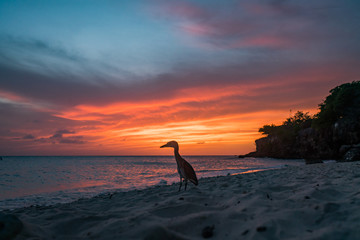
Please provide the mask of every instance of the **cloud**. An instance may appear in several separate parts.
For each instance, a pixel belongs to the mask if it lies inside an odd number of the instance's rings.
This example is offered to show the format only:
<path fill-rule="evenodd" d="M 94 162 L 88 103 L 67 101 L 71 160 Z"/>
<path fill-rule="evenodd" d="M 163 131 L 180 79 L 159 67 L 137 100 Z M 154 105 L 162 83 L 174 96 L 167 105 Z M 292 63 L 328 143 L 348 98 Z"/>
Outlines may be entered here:
<path fill-rule="evenodd" d="M 66 45 L 60 43 L 39 38 L 25 37 L 17 37 L 0 33 L 0 65 L 4 68 L 14 69 L 16 71 L 30 72 L 39 75 L 43 75 L 52 78 L 61 78 L 65 75 L 64 81 L 72 81 L 91 82 L 96 85 L 98 78 L 102 78 L 111 80 L 116 76 L 123 76 L 135 78 L 135 74 L 131 73 L 127 70 L 120 68 L 118 62 L 114 62 L 114 59 L 110 60 L 109 58 L 99 59 L 91 58 L 87 56 L 85 51 L 81 51 L 70 44 Z"/>
<path fill-rule="evenodd" d="M 64 138 L 59 141 L 59 143 L 72 144 L 83 144 L 86 142 L 80 139 L 84 139 L 83 138 L 82 136 L 78 136 L 76 137 L 68 138 Z"/>
<path fill-rule="evenodd" d="M 41 138 L 33 140 L 36 141 L 44 143 L 61 144 L 83 144 L 86 142 L 82 140 L 83 138 L 83 136 L 75 136 L 65 137 L 64 134 L 73 134 L 77 133 L 75 131 L 71 131 L 66 129 L 61 129 L 63 130 L 58 130 L 51 136 L 47 138 Z"/>
<path fill-rule="evenodd" d="M 3 54 L 11 52 L 12 53 L 19 54 L 19 51 L 26 51 L 38 54 L 44 54 L 54 56 L 69 61 L 82 62 L 87 60 L 78 54 L 68 51 L 63 48 L 59 46 L 53 45 L 48 42 L 42 40 L 30 38 L 26 38 L 16 37 L 9 35 L 5 35 L 1 34 L 0 37 L 0 44 L 3 46 L 7 46 L 7 49 L 2 50 Z"/>
<path fill-rule="evenodd" d="M 226 49 L 276 49 L 307 48 L 311 45 L 319 45 L 330 40 L 329 37 L 340 34 L 344 34 L 343 30 L 344 24 L 337 24 L 345 18 L 348 18 L 350 22 L 357 20 L 353 18 L 355 11 L 351 4 L 340 4 L 336 1 L 317 1 L 310 4 L 306 1 L 258 0 L 253 1 L 231 1 L 224 3 L 211 2 L 206 4 L 196 1 L 167 2 L 157 5 L 158 8 L 164 10 L 158 12 L 157 16 L 166 18 L 173 22 L 173 26 L 188 35 L 192 36 L 198 40 L 198 44 L 205 46 L 211 46 L 215 49 L 221 48 Z M 354 26 L 347 25 L 346 28 L 351 28 L 356 31 Z"/>
<path fill-rule="evenodd" d="M 315 63 L 283 58 L 285 59 L 279 59 L 275 62 L 269 62 L 264 59 L 231 65 L 216 67 L 209 69 L 201 67 L 181 69 L 172 73 L 155 76 L 140 82 L 118 83 L 111 83 L 106 80 L 100 79 L 96 85 L 91 82 L 71 80 L 71 76 L 66 75 L 58 76 L 48 76 L 24 70 L 17 70 L 0 66 L 0 88 L 4 92 L 24 98 L 27 102 L 34 103 L 42 103 L 43 108 L 47 106 L 48 110 L 72 107 L 79 105 L 90 105 L 101 106 L 111 104 L 115 102 L 133 102 L 137 103 L 145 101 L 157 101 L 161 100 L 168 101 L 175 98 L 182 97 L 187 90 L 204 87 L 209 89 L 213 88 L 220 89 L 237 85 L 256 85 L 265 83 L 272 79 L 276 80 L 282 78 L 289 77 L 288 81 L 294 81 L 292 77 L 302 75 L 306 78 L 304 71 L 312 71 L 312 69 L 329 67 L 333 70 L 342 68 L 350 73 L 354 71 L 351 63 L 338 64 L 338 66 L 332 66 L 332 62 L 324 66 L 323 63 Z M 31 78 L 31 84 L 28 83 Z"/>
<path fill-rule="evenodd" d="M 51 137 L 49 138 L 52 139 L 58 139 L 63 138 L 63 134 L 74 134 L 75 132 L 76 131 L 72 131 L 65 129 L 61 130 L 56 131 L 56 133 Z"/>
<path fill-rule="evenodd" d="M 31 140 L 37 138 L 31 134 L 28 134 L 22 137 L 24 138 L 21 139 L 30 139 Z"/>

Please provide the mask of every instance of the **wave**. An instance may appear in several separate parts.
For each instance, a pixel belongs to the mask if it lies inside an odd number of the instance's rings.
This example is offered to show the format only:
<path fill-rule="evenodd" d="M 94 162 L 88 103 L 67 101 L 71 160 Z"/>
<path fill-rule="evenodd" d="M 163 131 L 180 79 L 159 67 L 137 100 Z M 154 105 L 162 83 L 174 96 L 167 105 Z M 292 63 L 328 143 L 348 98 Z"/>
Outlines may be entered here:
<path fill-rule="evenodd" d="M 174 162 L 158 162 L 156 161 L 152 162 L 146 161 L 144 162 L 132 162 L 133 165 L 152 165 L 163 166 L 167 166 L 176 165 L 176 164 L 175 160 Z"/>

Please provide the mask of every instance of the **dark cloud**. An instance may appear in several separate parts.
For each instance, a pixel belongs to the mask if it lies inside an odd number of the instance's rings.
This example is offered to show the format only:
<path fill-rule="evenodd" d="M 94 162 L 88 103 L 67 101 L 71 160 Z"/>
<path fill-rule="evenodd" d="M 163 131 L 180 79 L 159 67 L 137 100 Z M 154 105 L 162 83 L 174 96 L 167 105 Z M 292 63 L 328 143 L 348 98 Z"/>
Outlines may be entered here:
<path fill-rule="evenodd" d="M 2 117 L 0 119 L 0 130 L 1 136 L 6 136 L 17 137 L 21 138 L 25 135 L 30 134 L 29 131 L 25 132 L 19 132 L 19 129 L 23 129 L 36 130 L 38 134 L 30 133 L 37 136 L 46 135 L 50 132 L 54 132 L 58 129 L 66 129 L 70 126 L 71 128 L 75 127 L 92 125 L 95 124 L 99 124 L 99 122 L 93 121 L 76 121 L 55 116 L 57 112 L 53 111 L 43 111 L 34 109 L 23 105 L 17 104 L 8 104 L 0 102 L 0 112 Z M 15 128 L 17 132 L 14 131 Z"/>
<path fill-rule="evenodd" d="M 56 133 L 51 137 L 49 138 L 52 139 L 56 139 L 63 138 L 63 134 L 74 134 L 75 132 L 76 131 L 72 131 L 65 129 L 61 130 L 56 131 Z"/>
<path fill-rule="evenodd" d="M 64 134 L 74 134 L 77 132 L 65 129 L 63 129 L 55 132 L 52 136 L 47 138 L 43 138 L 35 139 L 34 141 L 45 143 L 60 144 L 83 144 L 86 142 L 83 140 L 83 136 L 73 136 L 65 137 Z"/>
<path fill-rule="evenodd" d="M 106 103 L 109 95 L 114 96 L 117 87 L 106 86 L 106 80 L 101 87 L 90 82 L 82 81 L 84 79 L 74 79 L 72 75 L 52 76 L 37 73 L 27 70 L 21 70 L 7 67 L 3 65 L 0 68 L 0 78 L 4 80 L 0 84 L 0 89 L 11 92 L 30 99 L 37 100 L 42 100 L 51 103 L 57 104 L 61 106 L 71 106 L 86 102 L 93 102 Z"/>
<path fill-rule="evenodd" d="M 31 140 L 37 138 L 31 134 L 28 134 L 24 136 L 23 135 L 22 139 L 30 139 Z"/>
<path fill-rule="evenodd" d="M 255 85 L 286 78 L 288 82 L 296 84 L 302 76 L 304 80 L 308 79 L 316 74 L 316 69 L 328 69 L 328 72 L 333 72 L 331 79 L 339 75 L 338 81 L 347 81 L 352 80 L 350 76 L 356 75 L 358 62 L 356 56 L 345 59 L 340 62 L 336 61 L 332 61 L 330 57 L 326 62 L 319 62 L 305 61 L 284 57 L 275 61 L 271 61 L 272 58 L 266 59 L 249 60 L 248 62 L 217 67 L 209 68 L 204 67 L 190 68 L 180 68 L 171 73 L 157 76 L 141 81 L 130 82 L 126 84 L 110 82 L 106 80 L 99 79 L 98 84 L 94 84 L 90 82 L 75 80 L 71 81 L 71 76 L 64 75 L 60 77 L 56 75 L 52 77 L 24 70 L 20 71 L 3 66 L 0 66 L 0 89 L 4 91 L 16 94 L 32 101 L 40 101 L 54 106 L 54 113 L 64 108 L 73 107 L 77 105 L 94 105 L 98 106 L 110 104 L 116 102 L 139 102 L 151 100 L 164 100 L 179 97 L 185 89 L 201 87 L 218 88 L 240 84 Z M 325 79 L 328 74 L 325 70 L 321 78 Z"/>
<path fill-rule="evenodd" d="M 36 110 L 25 105 L 0 102 L 0 112 L 2 117 L 0 119 L 0 152 L 13 154 L 17 155 L 22 154 L 29 154 L 29 152 L 38 153 L 38 154 L 47 149 L 49 145 L 58 144 L 84 144 L 87 142 L 83 136 L 70 136 L 77 133 L 71 129 L 93 129 L 94 126 L 103 125 L 104 123 L 97 121 L 76 121 L 54 116 L 56 112 Z"/>

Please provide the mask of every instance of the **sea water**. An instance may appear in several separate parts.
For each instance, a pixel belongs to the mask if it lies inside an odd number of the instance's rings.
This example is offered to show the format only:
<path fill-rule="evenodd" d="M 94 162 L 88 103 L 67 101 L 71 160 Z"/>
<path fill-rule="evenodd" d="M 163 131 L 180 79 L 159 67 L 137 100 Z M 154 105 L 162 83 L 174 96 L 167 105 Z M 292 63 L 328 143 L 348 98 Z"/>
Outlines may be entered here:
<path fill-rule="evenodd" d="M 0 162 L 0 210 L 17 208 L 35 205 L 49 205 L 74 201 L 80 198 L 88 198 L 102 193 L 118 191 L 126 191 L 134 189 L 141 189 L 156 185 L 168 185 L 180 181 L 174 156 L 98 156 L 52 157 L 42 156 L 40 157 L 4 157 Z M 240 159 L 235 156 L 184 156 L 186 160 L 191 163 L 197 174 L 198 178 L 229 175 L 280 168 L 290 165 L 302 165 L 305 161 L 299 160 L 286 160 L 254 158 L 246 158 Z"/>

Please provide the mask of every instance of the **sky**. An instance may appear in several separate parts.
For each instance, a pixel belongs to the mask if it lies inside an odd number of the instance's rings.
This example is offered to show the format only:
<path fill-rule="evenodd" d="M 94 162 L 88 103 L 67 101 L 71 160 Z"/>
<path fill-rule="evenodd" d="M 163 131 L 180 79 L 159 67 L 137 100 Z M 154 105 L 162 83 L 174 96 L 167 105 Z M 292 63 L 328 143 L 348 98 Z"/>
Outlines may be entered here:
<path fill-rule="evenodd" d="M 225 1 L 203 0 L 124 0 L 120 1 L 110 0 L 0 0 L 0 155 L 172 155 L 171 150 L 158 148 L 172 139 L 180 143 L 180 152 L 185 155 L 230 155 L 243 154 L 255 150 L 255 140 L 263 136 L 257 130 L 265 124 L 280 124 L 298 110 L 314 114 L 331 89 L 341 84 L 360 79 L 360 2 L 356 0 L 229 0 Z"/>

